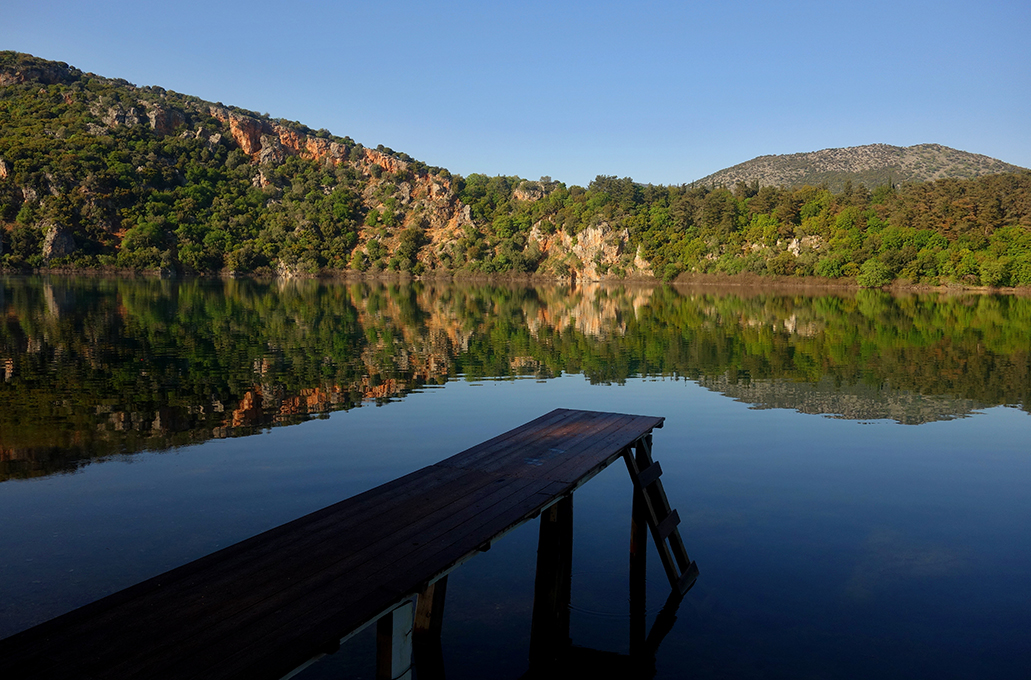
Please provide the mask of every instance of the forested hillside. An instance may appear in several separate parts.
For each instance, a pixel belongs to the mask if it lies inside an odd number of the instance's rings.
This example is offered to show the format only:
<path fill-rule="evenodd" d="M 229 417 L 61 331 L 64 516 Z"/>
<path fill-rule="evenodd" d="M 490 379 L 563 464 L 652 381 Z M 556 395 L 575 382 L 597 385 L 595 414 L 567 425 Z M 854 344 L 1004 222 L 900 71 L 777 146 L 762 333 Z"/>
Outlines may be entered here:
<path fill-rule="evenodd" d="M 367 148 L 348 137 L 154 87 L 139 87 L 19 53 L 0 51 L 0 266 L 9 270 L 78 268 L 159 271 L 166 275 L 233 272 L 291 276 L 344 271 L 524 275 L 594 279 L 652 276 L 670 280 L 686 272 L 853 278 L 862 285 L 879 286 L 898 279 L 921 284 L 1031 285 L 1031 171 L 867 188 L 863 186 L 779 188 L 741 182 L 732 187 L 640 185 L 630 179 L 600 176 L 585 189 L 544 178 L 457 176 L 383 147 Z"/>

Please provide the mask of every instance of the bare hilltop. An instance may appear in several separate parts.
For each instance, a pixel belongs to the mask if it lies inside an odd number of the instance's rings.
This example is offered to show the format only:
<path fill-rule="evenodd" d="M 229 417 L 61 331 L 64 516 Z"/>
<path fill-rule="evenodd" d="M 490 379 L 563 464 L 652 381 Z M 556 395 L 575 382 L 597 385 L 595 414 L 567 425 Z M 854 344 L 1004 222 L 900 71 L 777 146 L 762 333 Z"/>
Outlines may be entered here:
<path fill-rule="evenodd" d="M 948 178 L 965 179 L 1000 173 L 1017 172 L 1025 169 L 988 156 L 962 151 L 938 144 L 922 144 L 906 147 L 883 144 L 872 144 L 860 146 L 824 149 L 819 151 L 778 155 L 764 155 L 719 171 L 696 181 L 695 185 L 733 188 L 738 183 L 794 188 L 806 185 L 815 186 L 826 185 L 833 193 L 842 190 L 847 182 L 873 189 L 877 186 L 916 182 L 925 182 Z"/>

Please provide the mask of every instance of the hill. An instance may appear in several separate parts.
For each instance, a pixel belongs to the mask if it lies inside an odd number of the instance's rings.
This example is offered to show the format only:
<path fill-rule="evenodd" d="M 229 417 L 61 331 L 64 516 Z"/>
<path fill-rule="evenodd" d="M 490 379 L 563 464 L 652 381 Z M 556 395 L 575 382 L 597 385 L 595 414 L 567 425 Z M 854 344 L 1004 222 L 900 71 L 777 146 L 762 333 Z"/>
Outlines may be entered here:
<path fill-rule="evenodd" d="M 873 189 L 881 185 L 932 181 L 946 178 L 967 179 L 997 173 L 1018 172 L 1024 169 L 990 157 L 958 150 L 937 144 L 923 144 L 907 147 L 873 144 L 863 146 L 827 149 L 811 152 L 782 155 L 764 155 L 709 175 L 697 181 L 696 185 L 733 187 L 739 182 L 764 186 L 800 187 L 805 185 L 818 186 L 826 184 L 831 191 L 840 192 L 847 182 Z"/>
<path fill-rule="evenodd" d="M 840 191 L 810 186 L 791 188 L 735 183 L 732 189 L 701 184 L 693 186 L 642 185 L 627 177 L 599 176 L 585 188 L 551 180 L 474 174 L 463 177 L 383 146 L 371 149 L 352 139 L 290 121 L 166 90 L 86 73 L 67 65 L 13 52 L 0 52 L 0 270 L 15 271 L 84 269 L 151 271 L 167 276 L 252 274 L 285 277 L 352 272 L 534 277 L 593 280 L 656 276 L 669 281 L 683 273 L 817 276 L 879 287 L 898 279 L 920 284 L 1031 285 L 1031 171 L 868 188 L 845 183 Z"/>

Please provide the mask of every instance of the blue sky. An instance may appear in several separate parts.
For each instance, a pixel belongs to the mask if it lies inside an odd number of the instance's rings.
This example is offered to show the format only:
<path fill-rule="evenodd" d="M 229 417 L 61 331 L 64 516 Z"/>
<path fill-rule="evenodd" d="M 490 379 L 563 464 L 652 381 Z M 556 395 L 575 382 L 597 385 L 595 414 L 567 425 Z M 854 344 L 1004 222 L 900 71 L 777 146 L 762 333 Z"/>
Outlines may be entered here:
<path fill-rule="evenodd" d="M 0 8 L 0 47 L 65 62 L 89 72 L 165 88 L 290 119 L 374 146 L 382 144 L 453 172 L 550 177 L 582 186 L 599 174 L 629 176 L 640 182 L 680 184 L 762 154 L 780 154 L 881 142 L 906 146 L 931 141 L 1031 168 L 1031 2 L 909 2 L 593 2 L 307 2 L 280 3 L 5 0 Z"/>

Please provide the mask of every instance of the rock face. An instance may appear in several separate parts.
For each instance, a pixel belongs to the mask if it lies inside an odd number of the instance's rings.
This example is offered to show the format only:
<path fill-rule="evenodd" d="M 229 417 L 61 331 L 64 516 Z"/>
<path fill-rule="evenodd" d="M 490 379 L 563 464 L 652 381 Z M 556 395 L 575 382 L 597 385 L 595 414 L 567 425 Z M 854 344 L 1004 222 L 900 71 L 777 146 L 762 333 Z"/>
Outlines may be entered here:
<path fill-rule="evenodd" d="M 222 107 L 212 106 L 207 110 L 210 115 L 228 125 L 230 136 L 242 151 L 261 163 L 280 162 L 288 155 L 294 155 L 310 160 L 322 161 L 326 158 L 337 164 L 348 159 L 348 148 L 341 143 L 301 133 L 274 122 L 255 118 L 234 112 Z M 397 165 L 405 162 L 366 148 L 366 162 L 377 163 L 389 172 L 396 172 Z"/>
<path fill-rule="evenodd" d="M 75 243 L 72 234 L 64 228 L 54 224 L 50 224 L 46 232 L 42 254 L 45 261 L 49 262 L 51 259 L 65 257 L 71 255 L 75 250 Z"/>
<path fill-rule="evenodd" d="M 101 119 L 103 123 L 109 127 L 116 127 L 120 125 L 127 125 L 131 126 L 140 124 L 140 115 L 137 109 L 134 107 L 129 108 L 128 111 L 119 106 L 113 106 L 108 109 Z"/>
<path fill-rule="evenodd" d="M 260 137 L 259 148 L 257 155 L 260 164 L 265 164 L 279 163 L 285 160 L 286 154 L 279 137 L 267 134 Z"/>
<path fill-rule="evenodd" d="M 648 263 L 635 254 L 628 253 L 629 235 L 627 229 L 615 230 L 606 221 L 596 226 L 588 228 L 572 236 L 561 230 L 548 234 L 542 228 L 541 224 L 534 225 L 529 235 L 529 242 L 535 243 L 548 260 L 560 266 L 553 268 L 560 273 L 565 270 L 581 281 L 598 281 L 620 274 L 632 276 L 652 276 Z"/>
<path fill-rule="evenodd" d="M 78 76 L 78 71 L 61 62 L 45 62 L 31 58 L 22 58 L 20 63 L 10 67 L 0 69 L 0 88 L 25 82 L 36 82 L 47 85 L 73 82 Z"/>
<path fill-rule="evenodd" d="M 151 129 L 162 135 L 167 135 L 172 133 L 178 127 L 185 125 L 186 121 L 185 116 L 181 111 L 174 109 L 156 106 L 153 106 L 147 109 L 147 114 L 150 124 Z"/>
<path fill-rule="evenodd" d="M 518 201 L 537 201 L 543 199 L 546 195 L 546 191 L 539 183 L 533 182 L 525 182 L 513 190 L 513 198 Z"/>
<path fill-rule="evenodd" d="M 787 250 L 792 253 L 795 257 L 799 257 L 804 252 L 816 252 L 822 250 L 825 244 L 824 240 L 821 236 L 815 235 L 805 235 L 801 239 L 795 238 L 790 241 L 787 246 Z"/>
<path fill-rule="evenodd" d="M 244 153 L 254 156 L 261 150 L 261 136 L 263 132 L 262 122 L 252 118 L 229 113 L 224 110 L 213 107 L 210 112 L 212 116 L 224 122 L 228 122 L 230 134 Z"/>

